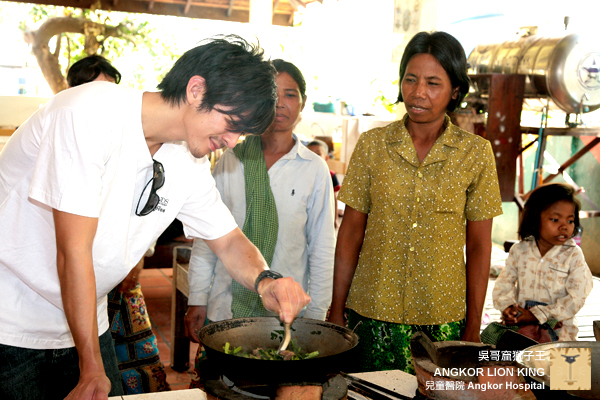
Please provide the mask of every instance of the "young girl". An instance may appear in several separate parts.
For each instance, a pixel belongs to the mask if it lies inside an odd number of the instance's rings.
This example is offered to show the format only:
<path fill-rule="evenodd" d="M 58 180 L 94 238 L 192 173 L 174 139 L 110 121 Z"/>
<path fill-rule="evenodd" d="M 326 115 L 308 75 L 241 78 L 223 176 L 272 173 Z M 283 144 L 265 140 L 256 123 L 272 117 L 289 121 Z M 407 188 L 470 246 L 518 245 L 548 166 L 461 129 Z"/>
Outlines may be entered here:
<path fill-rule="evenodd" d="M 579 227 L 579 217 L 580 203 L 576 198 L 574 189 L 566 184 L 555 183 L 541 186 L 534 190 L 525 204 L 518 233 L 522 241 L 511 247 L 505 268 L 497 279 L 493 293 L 494 307 L 502 312 L 502 319 L 505 325 L 518 327 L 519 332 L 541 343 L 551 341 L 577 341 L 578 330 L 574 317 L 583 306 L 592 288 L 593 282 L 591 273 L 585 261 L 583 253 L 572 238 Z"/>

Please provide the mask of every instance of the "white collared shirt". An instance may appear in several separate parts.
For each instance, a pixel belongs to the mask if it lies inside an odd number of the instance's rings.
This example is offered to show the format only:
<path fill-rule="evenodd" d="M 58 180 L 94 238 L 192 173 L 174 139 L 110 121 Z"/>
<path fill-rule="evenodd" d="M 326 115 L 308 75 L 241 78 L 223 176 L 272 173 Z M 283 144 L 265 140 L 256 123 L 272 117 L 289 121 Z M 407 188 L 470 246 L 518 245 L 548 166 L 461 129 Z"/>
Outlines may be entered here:
<path fill-rule="evenodd" d="M 542 258 L 535 239 L 521 241 L 511 247 L 505 267 L 497 279 L 493 292 L 493 299 L 494 307 L 501 312 L 511 305 L 518 303 L 521 307 L 525 307 L 526 300 L 533 300 L 548 304 L 544 306 L 535 306 L 530 309 L 541 325 L 551 318 L 563 323 L 562 329 L 556 329 L 560 341 L 577 341 L 578 330 L 574 316 L 583 306 L 587 297 L 592 290 L 593 282 L 592 275 L 581 250 L 571 238 L 564 245 L 552 247 Z"/>

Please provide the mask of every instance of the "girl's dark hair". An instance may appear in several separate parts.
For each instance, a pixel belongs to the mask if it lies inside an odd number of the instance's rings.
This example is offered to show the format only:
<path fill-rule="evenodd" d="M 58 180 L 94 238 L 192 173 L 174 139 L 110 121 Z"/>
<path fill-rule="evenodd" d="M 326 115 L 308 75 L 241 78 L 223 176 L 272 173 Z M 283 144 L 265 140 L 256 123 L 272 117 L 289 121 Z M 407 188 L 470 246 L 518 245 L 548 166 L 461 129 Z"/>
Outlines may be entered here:
<path fill-rule="evenodd" d="M 298 86 L 303 100 L 303 102 L 306 98 L 306 83 L 302 73 L 295 65 L 289 62 L 285 61 L 281 59 L 277 59 L 272 62 L 278 74 L 279 73 L 287 73 L 294 79 Z"/>
<path fill-rule="evenodd" d="M 399 92 L 397 103 L 403 102 L 402 92 L 401 87 L 408 63 L 412 57 L 418 54 L 430 54 L 436 58 L 449 76 L 452 88 L 459 88 L 457 98 L 451 100 L 447 107 L 447 111 L 454 111 L 460 104 L 468 92 L 470 85 L 470 80 L 467 74 L 467 62 L 464 49 L 460 43 L 451 35 L 445 32 L 438 31 L 433 33 L 425 32 L 418 33 L 410 40 L 405 49 L 400 63 Z"/>
<path fill-rule="evenodd" d="M 201 76 L 205 81 L 205 90 L 201 104 L 198 108 L 198 112 L 209 112 L 214 109 L 231 117 L 229 121 L 231 131 L 239 133 L 262 134 L 269 126 L 275 118 L 276 93 L 275 70 L 270 62 L 263 57 L 264 53 L 260 47 L 250 44 L 241 37 L 234 35 L 228 35 L 209 39 L 204 43 L 184 53 L 177 61 L 158 86 L 163 99 L 176 106 L 185 101 L 188 82 L 194 76 Z"/>
<path fill-rule="evenodd" d="M 118 84 L 121 80 L 121 74 L 107 59 L 100 55 L 90 55 L 74 63 L 69 69 L 67 75 L 67 82 L 70 88 L 86 83 L 94 81 L 101 73 L 111 78 Z"/>
<path fill-rule="evenodd" d="M 562 201 L 567 201 L 573 204 L 575 208 L 574 217 L 574 228 L 573 235 L 576 234 L 580 226 L 579 212 L 581 208 L 581 204 L 576 197 L 576 191 L 569 185 L 562 183 L 551 183 L 540 186 L 532 191 L 524 206 L 518 231 L 520 238 L 525 239 L 532 236 L 538 241 L 540 234 L 541 213 L 557 202 Z"/>

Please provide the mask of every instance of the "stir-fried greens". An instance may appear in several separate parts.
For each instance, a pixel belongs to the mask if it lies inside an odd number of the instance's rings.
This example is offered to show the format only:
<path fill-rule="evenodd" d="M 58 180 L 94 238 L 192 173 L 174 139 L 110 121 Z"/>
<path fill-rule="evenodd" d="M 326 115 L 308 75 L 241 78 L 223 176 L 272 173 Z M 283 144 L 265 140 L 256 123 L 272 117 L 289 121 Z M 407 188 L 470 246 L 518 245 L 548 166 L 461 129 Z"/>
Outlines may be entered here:
<path fill-rule="evenodd" d="M 280 355 L 277 349 L 265 349 L 259 348 L 255 349 L 250 353 L 246 352 L 242 352 L 242 347 L 232 347 L 228 341 L 223 347 L 224 354 L 228 354 L 252 359 L 271 360 L 300 360 L 314 358 L 318 356 L 320 352 L 316 351 L 309 353 L 303 352 L 300 347 L 297 347 L 295 342 L 293 339 L 290 343 L 292 350 L 288 350 L 282 351 Z"/>

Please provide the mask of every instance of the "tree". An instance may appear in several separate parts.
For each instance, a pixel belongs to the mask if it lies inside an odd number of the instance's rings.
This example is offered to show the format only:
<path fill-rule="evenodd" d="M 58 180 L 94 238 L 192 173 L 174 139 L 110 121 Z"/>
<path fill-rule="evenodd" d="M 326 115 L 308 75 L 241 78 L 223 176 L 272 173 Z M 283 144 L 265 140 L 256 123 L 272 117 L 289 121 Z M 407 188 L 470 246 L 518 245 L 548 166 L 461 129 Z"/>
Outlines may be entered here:
<path fill-rule="evenodd" d="M 30 29 L 23 23 L 22 28 L 25 41 L 29 44 L 44 77 L 55 94 L 67 88 L 65 72 L 72 63 L 88 55 L 107 52 L 122 53 L 125 43 L 136 44 L 144 40 L 149 32 L 144 22 L 136 26 L 130 20 L 125 20 L 116 25 L 108 25 L 109 17 L 107 12 L 88 10 L 65 9 L 48 6 L 37 6 L 32 9 L 31 14 L 35 20 L 40 20 L 52 13 L 63 11 L 63 16 L 50 16 L 35 30 Z"/>

